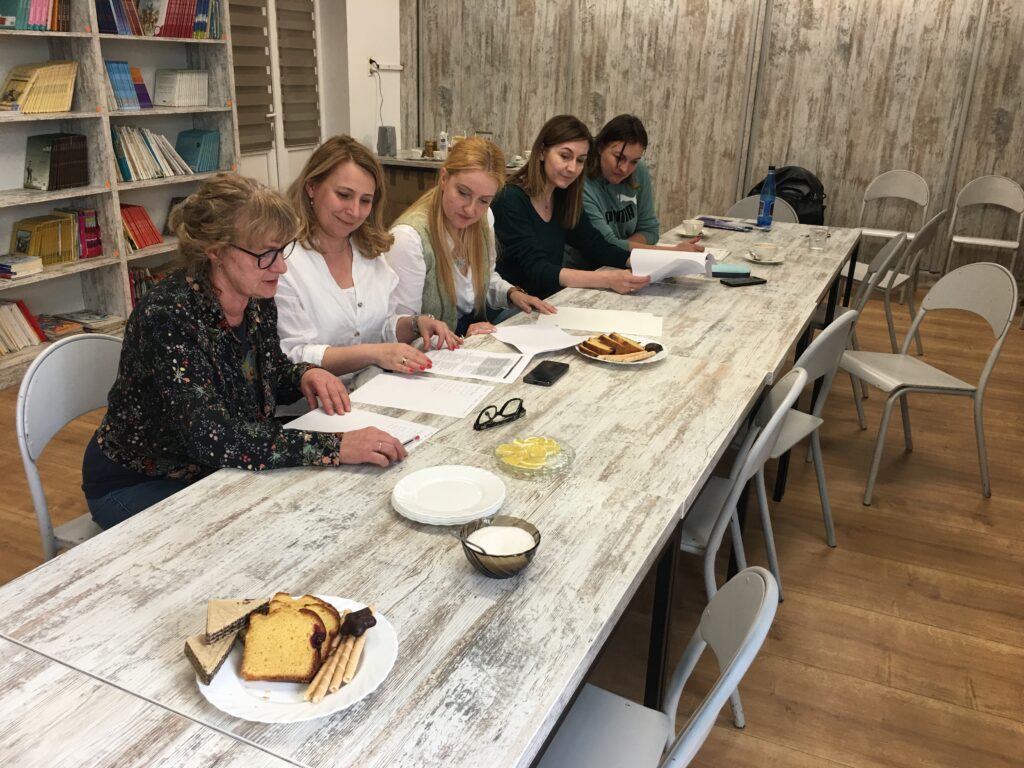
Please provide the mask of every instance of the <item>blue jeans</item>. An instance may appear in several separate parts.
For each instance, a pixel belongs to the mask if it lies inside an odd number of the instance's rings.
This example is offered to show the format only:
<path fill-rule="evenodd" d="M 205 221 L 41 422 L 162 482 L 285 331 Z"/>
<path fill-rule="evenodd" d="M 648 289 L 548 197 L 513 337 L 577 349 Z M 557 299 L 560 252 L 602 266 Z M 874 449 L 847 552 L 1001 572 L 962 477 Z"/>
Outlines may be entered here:
<path fill-rule="evenodd" d="M 102 529 L 107 529 L 121 522 L 187 487 L 189 483 L 177 480 L 162 479 L 149 481 L 115 490 L 97 499 L 86 499 L 92 518 Z"/>

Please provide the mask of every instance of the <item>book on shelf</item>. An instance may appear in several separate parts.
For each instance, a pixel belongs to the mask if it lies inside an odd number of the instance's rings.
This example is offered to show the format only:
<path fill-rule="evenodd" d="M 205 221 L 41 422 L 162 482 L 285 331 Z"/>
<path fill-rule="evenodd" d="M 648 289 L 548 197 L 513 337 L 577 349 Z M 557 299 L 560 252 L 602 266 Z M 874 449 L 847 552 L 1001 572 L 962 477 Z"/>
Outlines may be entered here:
<path fill-rule="evenodd" d="M 192 170 L 197 173 L 202 173 L 217 170 L 220 166 L 220 133 L 216 130 L 189 129 L 179 133 L 175 145 L 175 149 Z"/>
<path fill-rule="evenodd" d="M 142 205 L 122 204 L 120 206 L 123 227 L 126 239 L 132 250 L 140 250 L 146 247 L 162 243 L 163 239 L 155 227 L 146 209 Z"/>
<path fill-rule="evenodd" d="M 47 340 L 37 320 L 22 300 L 12 301 L 2 300 L 0 304 L 0 354 L 4 354 L 35 346 Z"/>
<path fill-rule="evenodd" d="M 140 36 L 144 34 L 137 6 L 132 0 L 96 0 L 97 20 L 100 32 L 106 34 L 131 35 Z"/>
<path fill-rule="evenodd" d="M 42 190 L 56 190 L 89 185 L 89 173 L 86 136 L 79 134 L 59 133 L 28 136 L 26 144 L 24 187 Z"/>
<path fill-rule="evenodd" d="M 55 209 L 55 213 L 73 214 L 77 225 L 77 237 L 79 258 L 84 259 L 102 255 L 103 251 L 101 228 L 99 222 L 97 209 L 68 207 Z"/>
<path fill-rule="evenodd" d="M 69 312 L 54 313 L 54 316 L 59 319 L 79 324 L 84 331 L 95 333 L 109 333 L 117 330 L 124 325 L 125 319 L 120 316 L 93 309 L 85 308 L 85 309 Z"/>
<path fill-rule="evenodd" d="M 154 105 L 151 99 L 144 81 L 141 71 L 138 67 L 130 67 L 130 71 L 131 79 L 135 89 L 137 99 L 141 108 L 146 109 L 153 108 Z"/>
<path fill-rule="evenodd" d="M 70 0 L 0 0 L 0 28 L 11 28 L 21 30 L 70 31 Z"/>
<path fill-rule="evenodd" d="M 55 341 L 67 336 L 83 332 L 84 328 L 80 323 L 69 321 L 54 315 L 46 314 L 39 314 L 36 318 L 48 341 Z"/>
<path fill-rule="evenodd" d="M 32 217 L 13 222 L 10 247 L 11 253 L 15 255 L 26 255 L 40 258 L 45 266 L 73 262 L 79 259 L 77 248 L 77 228 L 69 215 L 59 212 L 55 212 L 47 215 Z"/>
<path fill-rule="evenodd" d="M 193 171 L 164 136 L 148 129 L 134 126 L 117 125 L 111 127 L 112 140 L 119 180 L 123 182 L 139 180 L 163 178 L 181 175 L 191 175 Z"/>
<path fill-rule="evenodd" d="M 175 106 L 179 107 L 198 106 L 208 106 L 209 80 L 208 70 L 158 69 L 155 76 L 154 99 L 154 104 L 161 106 Z"/>
<path fill-rule="evenodd" d="M 9 72 L 0 95 L 0 110 L 30 113 L 63 112 L 71 110 L 77 67 L 77 61 L 49 61 L 45 63 L 18 65 Z"/>
<path fill-rule="evenodd" d="M 0 280 L 13 280 L 39 273 L 43 270 L 42 259 L 38 257 L 15 254 L 0 255 Z"/>
<path fill-rule="evenodd" d="M 129 273 L 129 279 L 130 295 L 132 307 L 136 306 L 139 300 L 149 292 L 153 287 L 167 276 L 173 269 L 173 264 L 169 263 L 159 267 L 151 268 L 130 268 Z"/>
<path fill-rule="evenodd" d="M 104 63 L 110 90 L 113 95 L 115 108 L 119 110 L 139 110 L 141 106 L 128 62 L 107 60 Z"/>

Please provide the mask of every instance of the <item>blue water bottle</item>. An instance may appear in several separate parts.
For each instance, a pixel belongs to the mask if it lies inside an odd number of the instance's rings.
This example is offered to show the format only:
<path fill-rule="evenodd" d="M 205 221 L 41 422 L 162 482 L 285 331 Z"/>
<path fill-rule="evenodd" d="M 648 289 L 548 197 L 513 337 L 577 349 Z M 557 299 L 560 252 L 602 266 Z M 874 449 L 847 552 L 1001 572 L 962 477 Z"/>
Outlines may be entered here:
<path fill-rule="evenodd" d="M 775 165 L 769 165 L 767 176 L 762 186 L 759 203 L 758 214 L 756 223 L 758 227 L 770 227 L 772 223 L 776 194 Z"/>

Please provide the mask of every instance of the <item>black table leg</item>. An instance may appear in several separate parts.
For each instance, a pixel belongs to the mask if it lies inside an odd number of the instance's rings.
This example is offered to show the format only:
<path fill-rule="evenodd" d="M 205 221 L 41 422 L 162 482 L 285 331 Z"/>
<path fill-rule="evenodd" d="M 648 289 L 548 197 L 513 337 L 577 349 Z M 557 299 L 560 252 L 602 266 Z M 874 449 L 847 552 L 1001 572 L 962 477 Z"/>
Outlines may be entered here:
<path fill-rule="evenodd" d="M 656 577 L 653 603 L 652 607 L 644 702 L 646 707 L 660 710 L 664 693 L 666 662 L 667 658 L 672 605 L 674 598 L 674 583 L 681 525 L 680 521 L 660 557 L 656 567 Z"/>
<path fill-rule="evenodd" d="M 860 243 L 859 239 L 851 254 L 848 270 L 846 283 L 844 291 L 843 306 L 849 306 L 851 298 L 853 281 L 855 269 L 859 253 Z"/>

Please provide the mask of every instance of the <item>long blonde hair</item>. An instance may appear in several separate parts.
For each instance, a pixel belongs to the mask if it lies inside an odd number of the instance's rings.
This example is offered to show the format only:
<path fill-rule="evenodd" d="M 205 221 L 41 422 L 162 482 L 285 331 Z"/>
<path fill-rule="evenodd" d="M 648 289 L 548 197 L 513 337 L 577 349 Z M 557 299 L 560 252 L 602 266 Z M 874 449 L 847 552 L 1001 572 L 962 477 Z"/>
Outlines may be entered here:
<path fill-rule="evenodd" d="M 208 179 L 193 193 L 171 210 L 168 225 L 178 238 L 181 261 L 190 274 L 197 276 L 209 273 L 209 253 L 241 240 L 260 245 L 273 241 L 287 243 L 296 239 L 300 227 L 298 218 L 286 199 L 278 192 L 253 179 L 225 172 Z"/>
<path fill-rule="evenodd" d="M 410 206 L 409 212 L 426 212 L 431 243 L 433 248 L 439 285 L 450 300 L 456 303 L 455 263 L 442 203 L 442 174 L 438 173 L 438 183 Z M 504 154 L 496 144 L 484 138 L 474 137 L 460 141 L 451 148 L 442 167 L 450 184 L 455 174 L 467 171 L 482 171 L 497 182 L 499 191 L 504 185 L 506 177 Z M 489 226 L 486 214 L 464 231 L 463 244 L 472 275 L 476 315 L 481 315 L 485 307 L 487 289 Z"/>
<path fill-rule="evenodd" d="M 350 236 L 363 256 L 372 259 L 389 250 L 394 240 L 384 225 L 385 191 L 383 171 L 375 155 L 363 145 L 348 135 L 338 135 L 327 140 L 314 151 L 297 178 L 289 188 L 288 195 L 293 206 L 298 213 L 301 224 L 298 240 L 307 248 L 316 248 L 313 239 L 318 225 L 311 199 L 306 189 L 308 184 L 316 186 L 329 176 L 340 164 L 351 161 L 371 175 L 376 183 L 370 215 Z"/>
<path fill-rule="evenodd" d="M 593 155 L 594 143 L 591 133 L 584 123 L 572 115 L 558 115 L 548 120 L 541 129 L 533 144 L 527 164 L 513 175 L 508 182 L 524 189 L 530 198 L 538 197 L 543 193 L 546 180 L 546 175 L 543 166 L 543 154 L 547 148 L 567 142 L 583 140 L 588 143 L 588 155 Z M 556 187 L 553 194 L 554 209 L 562 211 L 558 223 L 565 229 L 575 229 L 583 210 L 583 190 L 585 172 L 581 174 L 565 191 Z"/>

